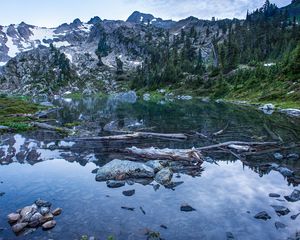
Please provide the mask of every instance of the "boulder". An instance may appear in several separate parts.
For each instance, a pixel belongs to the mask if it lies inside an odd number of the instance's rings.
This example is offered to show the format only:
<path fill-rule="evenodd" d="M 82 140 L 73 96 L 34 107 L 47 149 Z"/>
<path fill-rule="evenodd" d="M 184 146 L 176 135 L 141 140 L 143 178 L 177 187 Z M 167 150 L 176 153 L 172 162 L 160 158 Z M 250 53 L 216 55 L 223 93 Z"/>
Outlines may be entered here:
<path fill-rule="evenodd" d="M 10 223 L 11 224 L 15 223 L 21 218 L 20 214 L 16 213 L 12 213 L 7 216 L 9 224 Z"/>
<path fill-rule="evenodd" d="M 52 213 L 47 213 L 49 214 L 44 215 L 42 218 L 41 222 L 43 223 L 53 220 L 54 216 Z"/>
<path fill-rule="evenodd" d="M 24 222 L 29 222 L 31 218 L 37 211 L 36 207 L 33 205 L 31 206 L 27 206 L 22 209 L 20 213 L 21 217 L 21 221 Z"/>
<path fill-rule="evenodd" d="M 167 185 L 171 182 L 173 174 L 173 173 L 169 168 L 165 168 L 161 170 L 155 175 L 155 181 L 160 184 L 163 185 Z"/>
<path fill-rule="evenodd" d="M 300 191 L 296 189 L 288 196 L 283 197 L 288 201 L 291 202 L 296 202 L 300 200 Z"/>
<path fill-rule="evenodd" d="M 50 208 L 48 207 L 41 207 L 40 210 L 39 210 L 42 215 L 45 215 L 49 213 L 50 212 Z"/>
<path fill-rule="evenodd" d="M 35 201 L 35 203 L 37 207 L 46 207 L 50 208 L 51 207 L 51 203 L 47 201 L 39 199 Z"/>
<path fill-rule="evenodd" d="M 148 166 L 142 163 L 135 162 L 124 160 L 117 160 L 117 159 L 112 161 L 100 168 L 99 169 L 97 173 L 96 178 L 97 181 L 116 180 L 123 180 L 133 178 L 153 178 L 154 176 L 154 170 Z"/>

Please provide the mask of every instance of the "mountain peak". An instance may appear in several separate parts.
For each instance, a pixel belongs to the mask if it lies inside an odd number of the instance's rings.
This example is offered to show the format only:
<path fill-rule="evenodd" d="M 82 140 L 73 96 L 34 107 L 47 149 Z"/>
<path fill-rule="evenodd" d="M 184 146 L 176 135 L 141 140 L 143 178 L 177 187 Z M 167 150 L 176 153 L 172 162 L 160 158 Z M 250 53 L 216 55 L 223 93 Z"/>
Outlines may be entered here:
<path fill-rule="evenodd" d="M 94 25 L 98 23 L 99 22 L 101 22 L 101 18 L 97 16 L 96 16 L 92 18 L 86 23 L 91 24 L 93 24 Z"/>
<path fill-rule="evenodd" d="M 151 21 L 156 18 L 151 14 L 143 13 L 142 13 L 138 11 L 134 11 L 129 17 L 127 20 L 127 22 L 136 23 L 141 23 Z"/>

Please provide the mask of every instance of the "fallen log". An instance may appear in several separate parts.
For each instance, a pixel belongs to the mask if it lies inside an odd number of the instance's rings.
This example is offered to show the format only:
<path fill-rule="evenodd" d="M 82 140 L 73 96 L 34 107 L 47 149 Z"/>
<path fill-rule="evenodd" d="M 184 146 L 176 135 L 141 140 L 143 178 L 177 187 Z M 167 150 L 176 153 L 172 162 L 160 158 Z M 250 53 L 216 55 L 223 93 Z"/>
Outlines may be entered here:
<path fill-rule="evenodd" d="M 186 140 L 187 138 L 188 137 L 184 134 L 165 134 L 161 133 L 143 132 L 134 132 L 132 133 L 116 135 L 105 136 L 99 137 L 87 137 L 74 139 L 77 140 L 94 141 L 98 141 L 121 140 L 125 140 L 137 138 L 145 138 L 152 137 L 156 138 L 173 139 Z"/>
<path fill-rule="evenodd" d="M 260 146 L 274 146 L 279 145 L 278 142 L 251 142 L 233 141 L 228 141 L 230 142 L 226 142 L 218 144 L 207 146 L 196 148 L 196 150 L 201 151 L 208 150 L 225 147 L 233 146 L 235 146 L 231 148 L 233 149 L 234 148 L 238 148 L 238 146 L 242 146 L 246 147 L 247 146 L 251 147 Z M 244 149 L 246 149 L 245 147 Z"/>
<path fill-rule="evenodd" d="M 43 129 L 47 130 L 61 132 L 59 133 L 72 134 L 73 132 L 73 131 L 67 128 L 64 128 L 51 125 L 45 123 L 35 122 L 31 122 L 32 126 Z"/>
<path fill-rule="evenodd" d="M 159 159 L 162 160 L 183 161 L 194 161 L 200 163 L 204 162 L 203 161 L 203 157 L 200 151 L 199 151 L 195 149 L 169 149 L 167 148 L 163 149 L 153 148 L 155 147 L 147 148 L 143 149 L 135 147 L 130 147 L 132 148 L 126 148 L 126 152 L 137 156 L 143 158 L 155 160 Z"/>

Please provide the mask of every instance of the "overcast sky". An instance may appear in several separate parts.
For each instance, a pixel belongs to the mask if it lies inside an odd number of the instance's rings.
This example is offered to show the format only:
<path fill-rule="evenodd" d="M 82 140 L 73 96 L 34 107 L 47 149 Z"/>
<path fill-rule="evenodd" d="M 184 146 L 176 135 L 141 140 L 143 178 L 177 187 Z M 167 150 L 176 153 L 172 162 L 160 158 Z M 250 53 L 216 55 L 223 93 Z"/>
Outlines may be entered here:
<path fill-rule="evenodd" d="M 35 25 L 42 26 L 53 27 L 65 22 L 69 23 L 76 18 L 80 18 L 83 21 L 87 21 L 94 16 L 98 16 L 103 19 L 115 19 L 126 20 L 129 15 L 135 10 L 147 13 L 151 13 L 155 16 L 165 19 L 171 19 L 176 20 L 192 16 L 202 19 L 210 19 L 214 16 L 217 18 L 244 18 L 247 10 L 253 10 L 261 6 L 265 0 L 42 0 L 0 0 L 0 25 L 7 25 L 13 23 L 19 23 L 22 21 Z M 280 6 L 284 6 L 290 3 L 292 0 L 270 0 Z"/>

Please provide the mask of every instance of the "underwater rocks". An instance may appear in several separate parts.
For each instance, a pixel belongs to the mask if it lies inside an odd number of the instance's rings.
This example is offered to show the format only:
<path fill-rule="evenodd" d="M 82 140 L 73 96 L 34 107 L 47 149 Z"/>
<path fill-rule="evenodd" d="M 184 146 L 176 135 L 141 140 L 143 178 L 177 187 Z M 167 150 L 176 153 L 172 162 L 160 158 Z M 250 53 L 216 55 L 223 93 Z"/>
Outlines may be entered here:
<path fill-rule="evenodd" d="M 30 206 L 27 206 L 19 210 L 14 213 L 9 214 L 7 217 L 8 221 L 12 226 L 12 230 L 15 234 L 19 234 L 24 231 L 26 227 L 33 228 L 37 228 L 40 226 L 45 230 L 55 227 L 56 223 L 54 220 L 54 216 L 57 216 L 61 214 L 62 210 L 61 208 L 57 208 L 51 212 L 51 203 L 40 199 Z"/>
<path fill-rule="evenodd" d="M 130 190 L 124 191 L 122 193 L 123 195 L 129 197 L 134 195 L 135 194 L 135 190 L 133 189 L 134 190 Z"/>
<path fill-rule="evenodd" d="M 269 197 L 274 198 L 280 198 L 280 194 L 272 193 L 271 194 L 270 192 Z"/>
<path fill-rule="evenodd" d="M 187 204 L 182 204 L 180 208 L 181 211 L 188 212 L 196 211 L 196 209 L 195 209 L 189 205 Z"/>
<path fill-rule="evenodd" d="M 296 202 L 300 200 L 300 191 L 296 189 L 288 196 L 284 196 L 285 199 L 290 202 Z"/>
<path fill-rule="evenodd" d="M 261 212 L 260 212 L 254 216 L 254 218 L 264 220 L 266 221 L 267 220 L 272 218 L 270 216 L 267 212 L 263 211 Z"/>
<path fill-rule="evenodd" d="M 290 213 L 290 210 L 287 208 L 283 206 L 275 205 L 271 205 L 271 207 L 273 207 L 275 211 L 278 216 L 284 216 Z"/>

